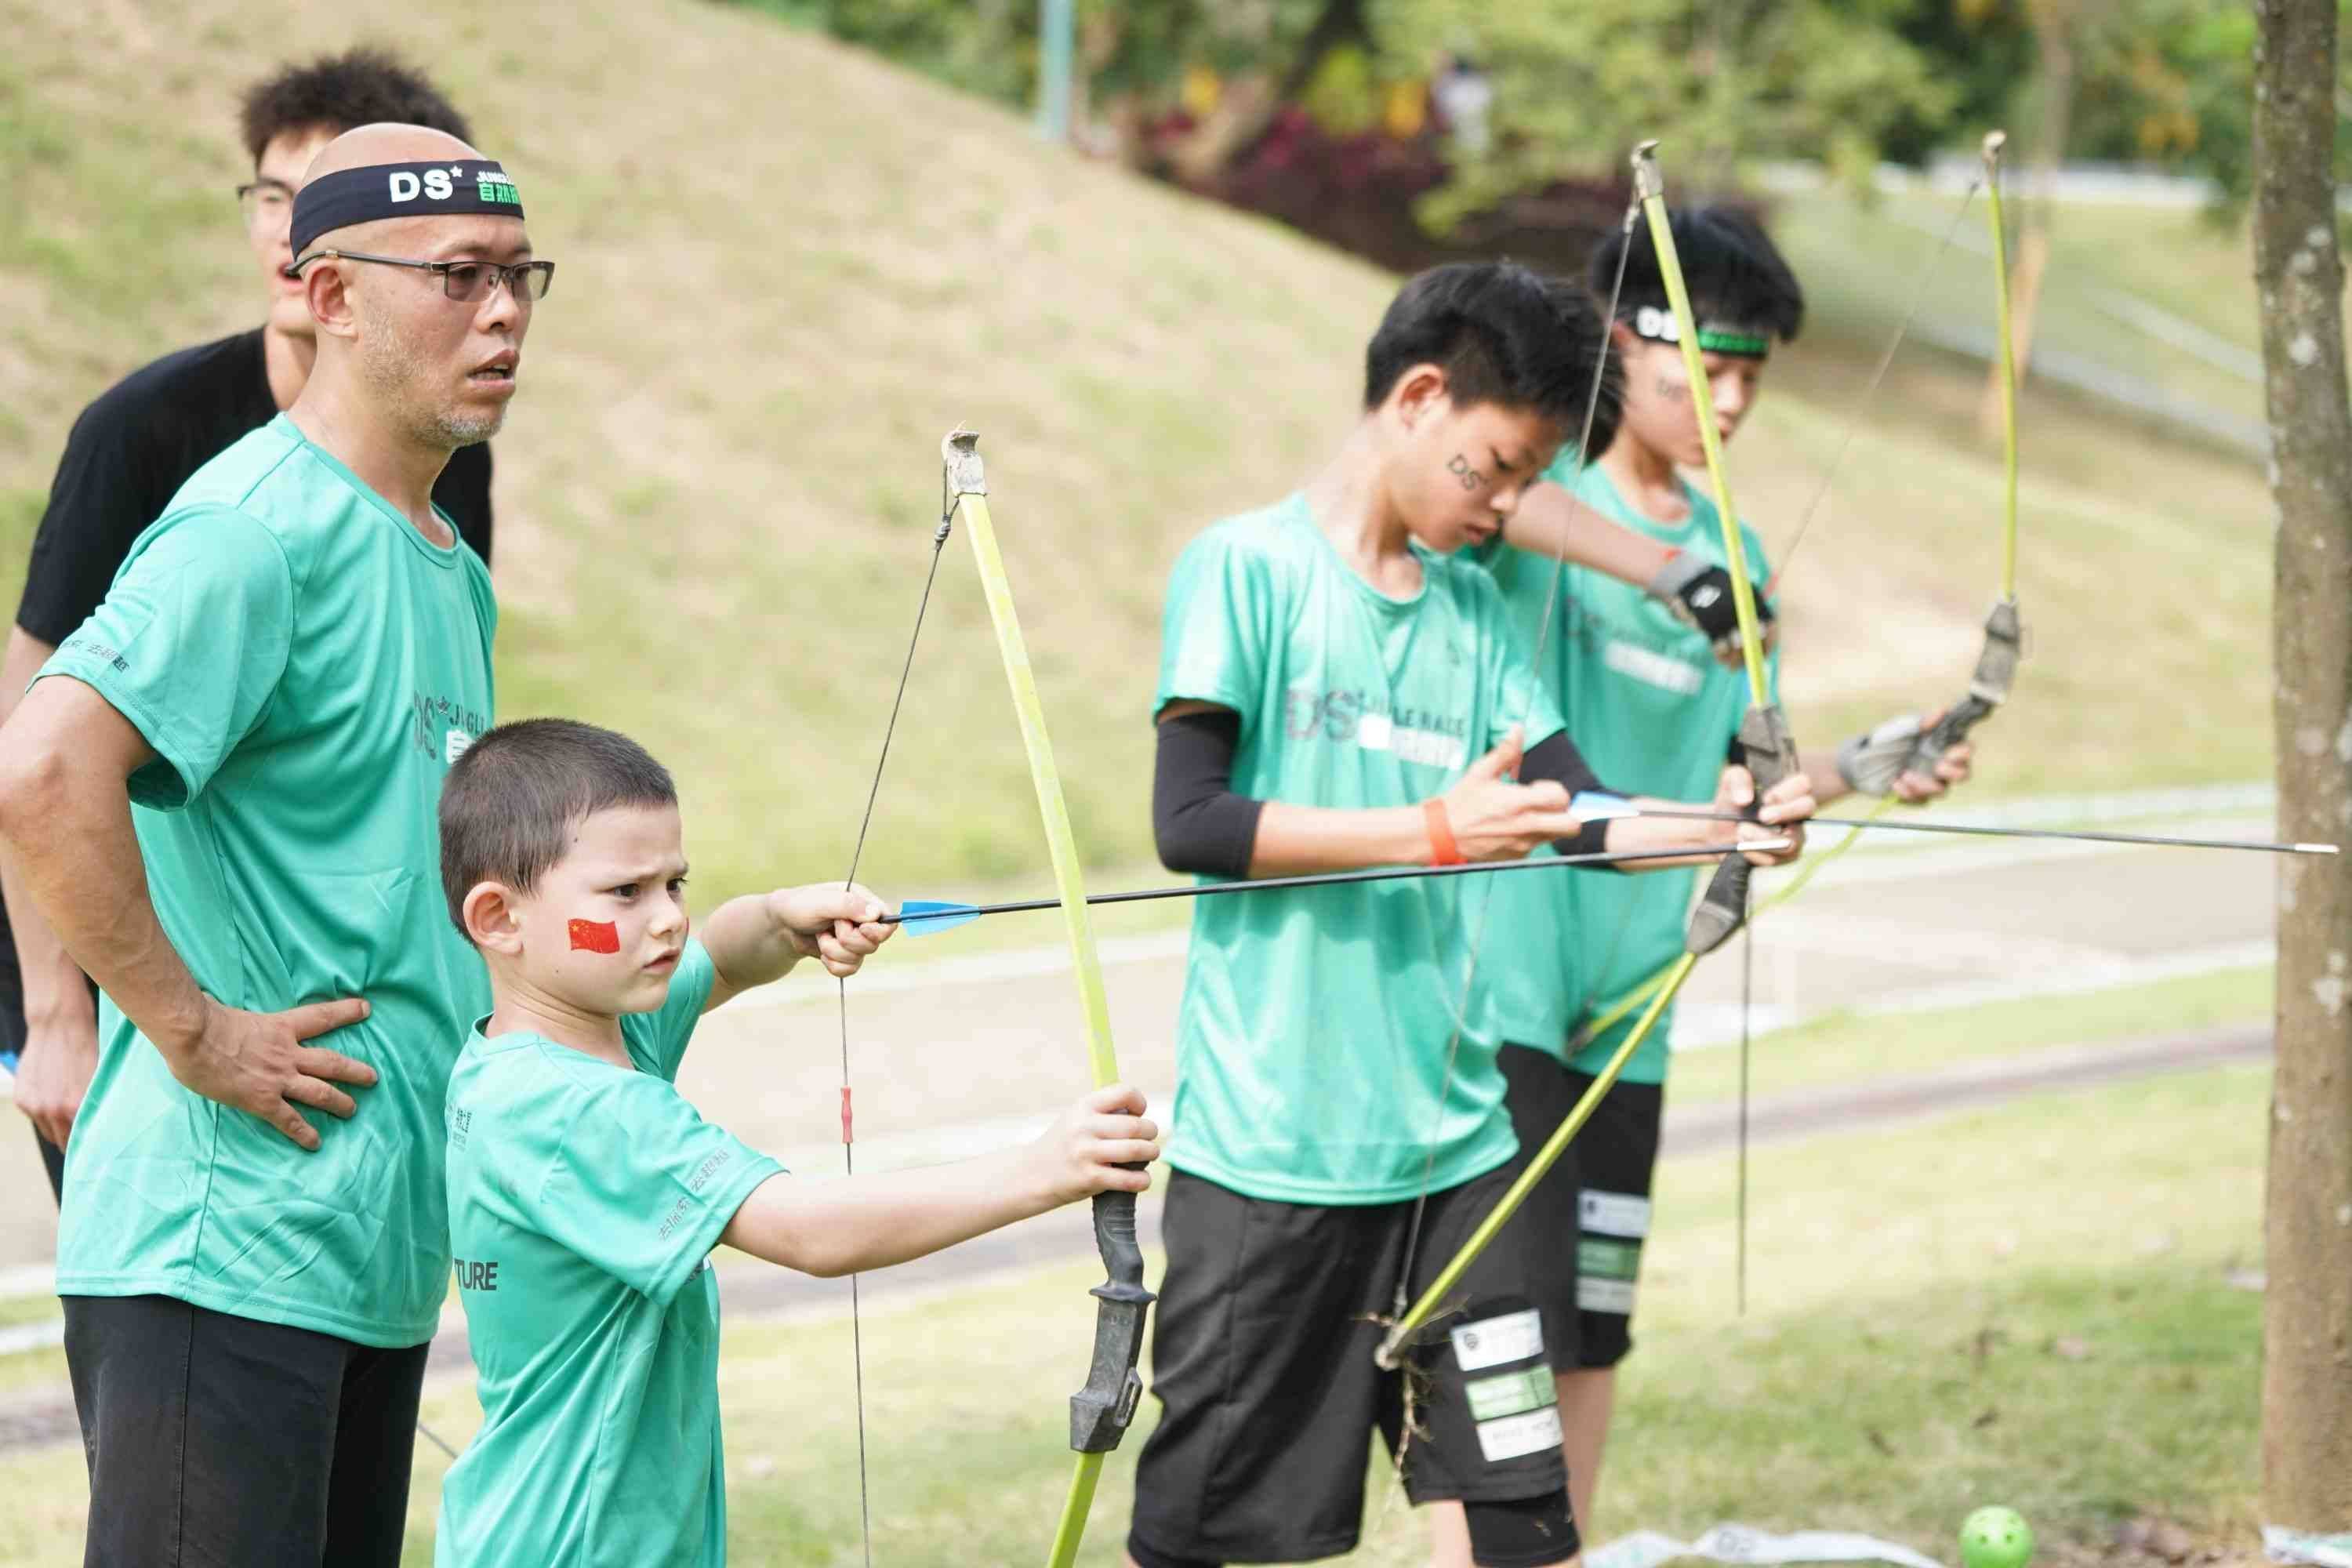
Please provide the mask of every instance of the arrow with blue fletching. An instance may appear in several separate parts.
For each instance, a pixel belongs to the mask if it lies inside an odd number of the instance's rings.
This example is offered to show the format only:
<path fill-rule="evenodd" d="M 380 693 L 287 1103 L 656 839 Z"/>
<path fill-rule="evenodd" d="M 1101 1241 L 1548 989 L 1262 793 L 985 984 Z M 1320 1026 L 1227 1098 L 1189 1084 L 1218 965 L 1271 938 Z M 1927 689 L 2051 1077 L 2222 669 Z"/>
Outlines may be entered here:
<path fill-rule="evenodd" d="M 1727 854 L 1737 851 L 1774 852 L 1789 847 L 1787 838 L 1766 837 L 1733 844 L 1715 844 L 1630 852 L 1537 857 L 1520 860 L 1433 867 L 1401 867 L 1206 883 L 1090 894 L 1085 900 L 1088 906 L 1421 878 L 1476 875 L 1554 868 L 1613 865 Z M 1042 898 L 980 905 L 931 900 L 905 900 L 896 914 L 879 917 L 877 923 L 899 923 L 909 936 L 933 935 L 988 915 L 1059 909 L 1060 899 Z"/>

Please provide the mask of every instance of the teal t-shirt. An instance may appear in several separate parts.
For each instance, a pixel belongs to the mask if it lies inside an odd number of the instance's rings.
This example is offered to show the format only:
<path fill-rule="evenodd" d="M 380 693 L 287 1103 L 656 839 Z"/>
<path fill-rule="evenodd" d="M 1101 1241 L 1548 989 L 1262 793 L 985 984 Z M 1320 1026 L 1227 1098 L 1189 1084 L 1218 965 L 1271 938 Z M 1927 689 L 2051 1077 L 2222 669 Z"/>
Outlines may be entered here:
<path fill-rule="evenodd" d="M 1448 1085 L 1446 1061 L 1486 889 L 1499 878 L 1465 876 L 1251 893 L 1196 901 L 1179 1025 L 1179 1071 L 1169 1163 L 1255 1198 L 1325 1205 L 1369 1205 L 1412 1198 L 1472 1178 L 1509 1160 L 1515 1149 L 1492 1036 L 1465 1030 Z M 1445 790 L 1516 722 L 1531 746 L 1562 729 L 1553 707 L 1535 688 L 1492 580 L 1474 564 L 1415 549 L 1425 580 L 1411 599 L 1385 597 L 1342 562 L 1296 495 L 1271 508 L 1216 523 L 1184 550 L 1168 587 L 1156 710 L 1181 699 L 1218 703 L 1241 716 L 1231 789 L 1256 799 L 1349 809 L 1411 805 Z"/>
<path fill-rule="evenodd" d="M 72 1139 L 60 1225 L 58 1288 L 65 1295 L 165 1294 L 205 1308 L 391 1348 L 429 1340 L 446 1291 L 448 1260 L 441 1164 L 443 1089 L 467 1023 L 488 1006 L 481 962 L 450 924 L 439 881 L 436 805 L 448 765 L 491 721 L 494 603 L 487 568 L 463 542 L 440 549 L 282 416 L 228 447 L 189 479 L 161 519 L 137 540 L 104 602 L 40 671 L 89 685 L 142 732 L 159 757 L 129 781 L 136 832 L 161 926 L 204 990 L 224 1005 L 267 1013 L 341 996 L 367 999 L 373 1015 L 317 1042 L 373 1066 L 380 1076 L 348 1121 L 309 1111 L 323 1147 L 308 1154 L 259 1119 L 193 1094 L 110 1001 L 100 1007 L 100 1058 Z"/>
<path fill-rule="evenodd" d="M 1534 650 L 1548 602 L 1554 619 L 1538 658 L 1543 688 L 1565 713 L 1571 737 L 1596 775 L 1622 793 L 1693 801 L 1710 800 L 1749 697 L 1745 675 L 1717 664 L 1708 641 L 1638 587 L 1601 573 L 1570 566 L 1554 600 L 1555 560 L 1491 544 L 1484 553 L 1522 640 Z M 1509 1040 L 1560 1052 L 1580 1021 L 1682 954 L 1696 869 L 1620 875 L 1521 876 L 1497 891 L 1494 963 L 1483 967 L 1493 1026 Z M 1710 497 L 1684 482 L 1691 515 L 1679 524 L 1656 523 L 1629 505 L 1597 463 L 1578 470 L 1564 455 L 1545 476 L 1603 515 L 1719 565 L 1726 564 L 1717 509 Z M 1625 1081 L 1658 1084 L 1665 1077 L 1671 1013 L 1661 1020 L 1623 1070 Z M 1598 1072 L 1635 1021 L 1630 1018 L 1580 1050 L 1571 1065 Z M 1752 576 L 1768 575 L 1762 541 L 1743 522 L 1742 540 Z M 1768 676 L 1777 685 L 1778 658 L 1768 659 Z"/>
<path fill-rule="evenodd" d="M 620 1020 L 633 1071 L 527 1032 L 467 1038 L 450 1082 L 446 1114 L 448 1209 L 459 1296 L 467 1317 L 484 1424 L 443 1483 L 436 1568 L 717 1568 L 725 1562 L 724 1479 L 718 1391 L 719 1293 L 708 1257 L 745 1198 L 782 1167 L 699 1117 L 672 1082 L 715 980 L 709 953 L 690 942 L 659 1011 Z"/>

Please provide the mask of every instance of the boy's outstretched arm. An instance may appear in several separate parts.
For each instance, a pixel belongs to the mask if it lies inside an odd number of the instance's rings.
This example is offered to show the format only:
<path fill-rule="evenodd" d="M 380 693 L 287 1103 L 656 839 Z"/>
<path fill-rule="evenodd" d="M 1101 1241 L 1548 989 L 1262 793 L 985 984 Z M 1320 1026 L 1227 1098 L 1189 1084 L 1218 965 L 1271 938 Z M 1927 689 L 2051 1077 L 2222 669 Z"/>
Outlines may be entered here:
<path fill-rule="evenodd" d="M 773 1176 L 751 1191 L 719 1237 L 724 1243 L 772 1262 L 819 1277 L 834 1277 L 903 1263 L 1103 1191 L 1144 1192 L 1150 1174 L 1139 1166 L 1160 1156 L 1159 1130 L 1145 1115 L 1145 1097 L 1130 1086 L 1116 1085 L 1091 1092 L 1032 1143 L 946 1165 L 830 1180 Z"/>
<path fill-rule="evenodd" d="M 1601 514 L 1559 484 L 1545 481 L 1530 486 L 1514 511 L 1506 519 L 1502 537 L 1508 545 L 1539 557 L 1596 571 L 1640 588 L 1714 642 L 1717 660 L 1732 668 L 1742 663 L 1728 574 L 1720 567 Z M 1771 608 L 1759 595 L 1758 605 L 1769 647 L 1774 634 Z"/>
<path fill-rule="evenodd" d="M 778 980 L 803 958 L 815 957 L 835 976 L 848 976 L 898 929 L 895 925 L 871 923 L 888 911 L 883 901 L 863 886 L 824 883 L 737 898 L 721 906 L 706 923 L 700 937 L 712 961 L 716 977 L 703 1011 L 714 1009 L 744 990 Z"/>

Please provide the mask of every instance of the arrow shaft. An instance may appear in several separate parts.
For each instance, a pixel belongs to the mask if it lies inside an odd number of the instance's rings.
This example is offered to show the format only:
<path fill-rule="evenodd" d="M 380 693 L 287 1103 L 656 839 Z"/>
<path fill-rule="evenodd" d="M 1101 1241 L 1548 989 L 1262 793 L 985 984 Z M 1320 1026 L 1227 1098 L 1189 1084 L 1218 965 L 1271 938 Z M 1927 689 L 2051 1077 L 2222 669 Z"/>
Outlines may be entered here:
<path fill-rule="evenodd" d="M 1826 816 L 1806 818 L 1808 825 L 1948 835 L 2110 843 L 2137 846 L 2201 848 L 2300 855 L 2336 855 L 2340 847 L 2330 844 L 2134 834 L 2095 830 L 2021 828 L 1874 817 L 1859 819 Z M 1748 820 L 1733 814 L 1682 810 L 1644 808 L 1635 815 L 1673 819 L 1732 822 Z"/>
<path fill-rule="evenodd" d="M 1405 867 L 1182 885 L 1084 895 L 1086 904 L 1101 905 L 1423 878 L 1477 875 L 1550 868 L 1625 864 L 1728 853 L 1741 849 L 1770 851 L 1787 847 L 1786 838 L 1638 851 L 1531 858 L 1518 860 L 1439 867 Z M 1064 900 L 1055 896 L 956 908 L 954 914 L 962 919 L 995 914 L 1037 911 L 1062 907 Z M 919 921 L 927 917 L 893 914 L 877 917 L 876 923 Z"/>

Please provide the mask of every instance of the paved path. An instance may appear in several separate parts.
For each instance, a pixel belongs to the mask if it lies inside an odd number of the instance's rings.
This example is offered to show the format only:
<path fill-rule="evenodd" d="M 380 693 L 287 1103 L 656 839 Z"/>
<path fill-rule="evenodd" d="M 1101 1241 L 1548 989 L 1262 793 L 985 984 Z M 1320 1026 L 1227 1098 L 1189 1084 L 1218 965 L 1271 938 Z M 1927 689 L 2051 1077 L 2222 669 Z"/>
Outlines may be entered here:
<path fill-rule="evenodd" d="M 2271 1042 L 2266 1026 L 2231 1026 L 2106 1047 L 2047 1049 L 1855 1084 L 1759 1097 L 1751 1106 L 1750 1141 L 1757 1145 L 1875 1129 L 2028 1097 L 2268 1057 Z M 886 1307 L 1089 1255 L 1093 1237 L 1085 1207 L 1074 1207 L 861 1280 L 861 1304 Z M 744 1260 L 724 1269 L 726 1310 L 730 1320 L 836 1317 L 846 1311 L 846 1286 Z M 78 1433 L 69 1397 L 59 1388 L 0 1402 L 0 1452 L 72 1440 Z M 1677 1160 L 1722 1151 L 1737 1139 L 1736 1106 L 1709 1102 L 1667 1113 L 1661 1157 Z M 428 1365 L 438 1373 L 461 1374 L 468 1360 L 463 1321 L 453 1312 L 434 1342 Z M 1144 1235 L 1157 1237 L 1157 1193 L 1139 1204 Z"/>

